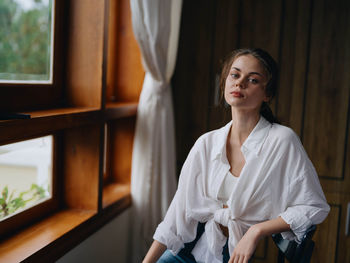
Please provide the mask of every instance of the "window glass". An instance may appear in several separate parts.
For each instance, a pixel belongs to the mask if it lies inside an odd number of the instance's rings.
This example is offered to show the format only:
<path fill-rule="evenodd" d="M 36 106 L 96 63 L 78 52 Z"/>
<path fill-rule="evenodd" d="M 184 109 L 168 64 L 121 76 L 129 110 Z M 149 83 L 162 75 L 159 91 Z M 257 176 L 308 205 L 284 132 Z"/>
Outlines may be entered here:
<path fill-rule="evenodd" d="M 39 138 L 33 139 L 11 144 L 0 146 L 0 221 L 1 221 L 17 213 L 40 203 L 51 198 L 52 192 L 52 151 L 53 139 L 51 135 Z"/>
<path fill-rule="evenodd" d="M 0 0 L 0 83 L 52 83 L 53 47 L 53 13 L 54 0 Z"/>

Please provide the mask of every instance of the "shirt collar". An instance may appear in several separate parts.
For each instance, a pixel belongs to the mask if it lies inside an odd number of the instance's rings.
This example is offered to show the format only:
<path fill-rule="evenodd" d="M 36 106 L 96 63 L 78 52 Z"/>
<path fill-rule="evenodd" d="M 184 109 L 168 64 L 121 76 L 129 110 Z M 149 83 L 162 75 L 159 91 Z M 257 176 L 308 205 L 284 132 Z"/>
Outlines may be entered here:
<path fill-rule="evenodd" d="M 258 156 L 263 145 L 267 137 L 269 131 L 272 125 L 271 123 L 266 120 L 262 115 L 258 122 L 241 147 L 241 151 L 245 157 L 248 152 L 254 152 Z M 223 158 L 227 160 L 226 153 L 226 145 L 227 139 L 230 129 L 232 125 L 232 120 L 219 130 L 214 144 L 213 151 L 212 160 L 213 160 L 219 157 Z"/>

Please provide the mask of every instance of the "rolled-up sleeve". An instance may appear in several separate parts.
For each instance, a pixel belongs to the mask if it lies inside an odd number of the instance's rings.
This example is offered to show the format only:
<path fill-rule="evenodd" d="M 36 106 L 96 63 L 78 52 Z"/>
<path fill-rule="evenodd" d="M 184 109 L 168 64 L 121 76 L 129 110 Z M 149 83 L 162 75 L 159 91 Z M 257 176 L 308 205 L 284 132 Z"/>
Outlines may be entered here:
<path fill-rule="evenodd" d="M 316 172 L 312 166 L 309 169 L 290 183 L 287 200 L 288 200 L 287 209 L 282 213 L 280 215 L 285 222 L 290 225 L 292 233 L 286 232 L 282 234 L 284 238 L 290 239 L 294 239 L 299 243 L 307 229 L 312 225 L 321 223 L 327 216 L 330 209 L 323 192 Z"/>
<path fill-rule="evenodd" d="M 170 206 L 164 219 L 158 226 L 153 237 L 154 239 L 163 244 L 170 250 L 175 254 L 176 254 L 183 248 L 185 243 L 184 239 L 194 239 L 196 234 L 195 230 L 197 226 L 194 221 L 188 220 L 185 218 L 186 216 L 184 211 L 182 211 L 181 206 L 183 202 L 180 191 L 178 190 Z M 184 214 L 182 216 L 178 214 Z"/>
<path fill-rule="evenodd" d="M 292 239 L 300 242 L 307 229 L 312 225 L 321 223 L 328 215 L 330 208 L 324 194 L 316 171 L 301 143 L 295 132 L 289 132 L 284 145 L 285 149 L 285 160 L 282 157 L 281 164 L 285 165 L 284 168 L 287 185 L 285 186 L 288 190 L 283 192 L 284 197 L 280 199 L 285 199 L 284 210 L 280 215 L 285 222 L 290 225 L 291 231 L 282 233 L 283 238 Z"/>

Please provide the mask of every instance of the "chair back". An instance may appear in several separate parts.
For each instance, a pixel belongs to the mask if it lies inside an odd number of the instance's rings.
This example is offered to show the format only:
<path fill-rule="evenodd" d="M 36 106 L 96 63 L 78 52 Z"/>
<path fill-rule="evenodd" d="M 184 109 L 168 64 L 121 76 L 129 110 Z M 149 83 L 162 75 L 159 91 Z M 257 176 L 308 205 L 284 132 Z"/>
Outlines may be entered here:
<path fill-rule="evenodd" d="M 272 234 L 272 238 L 279 250 L 278 257 L 278 263 L 283 263 L 285 258 L 291 263 L 308 263 L 310 262 L 313 250 L 315 244 L 312 238 L 316 230 L 316 226 L 312 225 L 305 233 L 300 244 L 294 241 L 283 239 L 281 234 Z"/>

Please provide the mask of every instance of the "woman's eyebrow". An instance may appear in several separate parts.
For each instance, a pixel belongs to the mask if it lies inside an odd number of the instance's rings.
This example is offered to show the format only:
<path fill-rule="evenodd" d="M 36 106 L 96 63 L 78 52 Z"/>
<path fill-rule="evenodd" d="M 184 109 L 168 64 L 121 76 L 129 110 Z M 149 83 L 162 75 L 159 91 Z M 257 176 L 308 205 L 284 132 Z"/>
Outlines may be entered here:
<path fill-rule="evenodd" d="M 249 75 L 256 74 L 263 77 L 263 75 L 261 73 L 257 72 L 250 72 Z M 240 72 L 242 71 L 238 68 L 234 67 L 233 67 L 230 69 L 234 69 Z"/>

